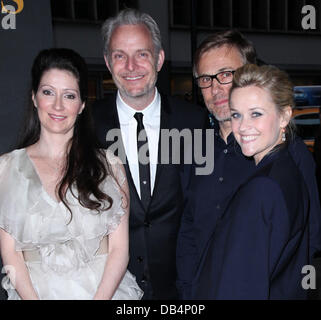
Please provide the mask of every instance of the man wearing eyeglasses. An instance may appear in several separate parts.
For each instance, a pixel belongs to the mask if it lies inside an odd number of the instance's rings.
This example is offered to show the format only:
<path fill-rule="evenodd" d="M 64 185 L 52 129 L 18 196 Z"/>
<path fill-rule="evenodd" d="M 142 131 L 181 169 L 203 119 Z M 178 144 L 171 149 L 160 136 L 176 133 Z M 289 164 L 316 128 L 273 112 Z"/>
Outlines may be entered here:
<path fill-rule="evenodd" d="M 229 30 L 216 33 L 206 38 L 200 45 L 195 54 L 193 71 L 196 82 L 201 91 L 206 106 L 209 112 L 210 125 L 214 130 L 215 134 L 214 147 L 214 170 L 212 174 L 205 176 L 199 176 L 186 173 L 184 177 L 185 188 L 184 197 L 184 208 L 181 225 L 178 237 L 177 254 L 177 265 L 178 277 L 177 286 L 182 299 L 198 298 L 191 296 L 191 288 L 196 278 L 202 255 L 206 248 L 207 243 L 216 225 L 233 195 L 242 183 L 251 176 L 255 169 L 254 161 L 244 156 L 232 133 L 229 106 L 229 92 L 232 85 L 234 71 L 246 63 L 256 63 L 256 53 L 252 44 L 237 31 Z M 311 193 L 316 189 L 312 186 L 315 182 L 314 164 L 311 156 L 301 139 L 297 139 L 289 145 L 291 153 L 302 173 L 310 191 L 311 215 L 310 237 L 311 255 L 316 251 L 321 249 L 321 227 L 320 206 L 316 195 Z"/>

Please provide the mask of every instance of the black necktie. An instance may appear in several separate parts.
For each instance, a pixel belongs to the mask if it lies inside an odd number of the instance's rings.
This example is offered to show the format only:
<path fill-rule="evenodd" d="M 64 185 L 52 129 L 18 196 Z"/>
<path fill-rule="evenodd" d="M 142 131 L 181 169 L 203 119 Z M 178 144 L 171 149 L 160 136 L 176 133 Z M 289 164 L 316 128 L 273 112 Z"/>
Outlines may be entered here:
<path fill-rule="evenodd" d="M 143 113 L 135 113 L 134 117 L 137 122 L 137 148 L 138 154 L 139 170 L 140 186 L 141 200 L 146 211 L 147 210 L 151 197 L 150 175 L 149 152 L 147 135 L 143 123 Z"/>

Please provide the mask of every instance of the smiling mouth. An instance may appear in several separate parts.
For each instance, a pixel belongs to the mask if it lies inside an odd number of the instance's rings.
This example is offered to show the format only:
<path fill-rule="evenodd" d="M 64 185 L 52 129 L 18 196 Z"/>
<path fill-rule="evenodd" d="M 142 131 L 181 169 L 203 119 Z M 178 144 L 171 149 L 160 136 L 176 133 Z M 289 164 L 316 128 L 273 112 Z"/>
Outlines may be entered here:
<path fill-rule="evenodd" d="M 125 80 L 129 81 L 133 81 L 142 79 L 144 76 L 136 76 L 134 77 L 124 77 Z"/>
<path fill-rule="evenodd" d="M 61 121 L 67 118 L 66 116 L 62 116 L 51 114 L 49 114 L 50 118 L 56 121 Z"/>
<path fill-rule="evenodd" d="M 241 136 L 241 139 L 242 143 L 246 143 L 251 142 L 255 140 L 256 140 L 257 136 L 253 135 L 249 135 L 245 136 Z"/>

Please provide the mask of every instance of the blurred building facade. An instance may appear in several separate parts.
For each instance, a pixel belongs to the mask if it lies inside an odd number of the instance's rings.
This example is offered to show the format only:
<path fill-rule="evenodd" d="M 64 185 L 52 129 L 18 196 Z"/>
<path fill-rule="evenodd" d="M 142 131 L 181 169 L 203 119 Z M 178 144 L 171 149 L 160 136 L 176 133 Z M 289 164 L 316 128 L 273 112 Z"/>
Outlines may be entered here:
<path fill-rule="evenodd" d="M 289 72 L 295 85 L 321 85 L 321 31 L 320 27 L 321 15 L 320 0 L 159 0 L 155 1 L 147 0 L 24 0 L 24 8 L 16 17 L 16 29 L 6 30 L 0 27 L 1 48 L 0 53 L 1 64 L 0 69 L 2 79 L 0 107 L 0 153 L 7 151 L 14 147 L 29 92 L 30 70 L 33 58 L 40 49 L 51 47 L 67 47 L 78 51 L 85 59 L 90 70 L 89 91 L 91 100 L 101 98 L 115 90 L 115 87 L 103 59 L 100 28 L 103 21 L 125 7 L 132 7 L 148 13 L 154 18 L 160 27 L 166 58 L 164 66 L 159 75 L 158 86 L 162 92 L 191 100 L 192 86 L 192 51 L 206 36 L 214 31 L 231 28 L 237 28 L 251 40 L 257 49 L 259 59 L 266 63 L 276 65 Z M 316 14 L 316 30 L 303 30 L 301 23 L 304 16 L 301 11 L 306 4 L 314 6 Z M 17 5 L 15 0 L 3 0 L 4 4 Z M 191 21 L 195 21 L 195 29 L 191 28 Z M 194 35 L 193 42 L 190 34 Z M 195 9 L 191 9 L 193 2 Z M 7 14 L 2 13 L 2 18 Z"/>
<path fill-rule="evenodd" d="M 148 13 L 154 18 L 160 27 L 166 56 L 166 64 L 160 75 L 159 85 L 162 90 L 173 95 L 189 98 L 192 91 L 191 64 L 192 56 L 191 51 L 191 23 L 192 19 L 191 0 L 162 0 L 156 1 L 140 0 L 51 0 L 54 45 L 60 47 L 70 47 L 78 51 L 88 62 L 91 77 L 90 82 L 91 98 L 101 97 L 114 89 L 113 83 L 106 69 L 102 56 L 100 29 L 101 22 L 126 7 L 132 7 Z M 251 40 L 257 49 L 259 59 L 269 64 L 274 64 L 289 72 L 295 85 L 308 85 L 321 84 L 321 32 L 320 28 L 321 6 L 319 0 L 195 0 L 196 38 L 196 45 L 210 33 L 219 30 L 230 28 L 237 28 Z M 316 30 L 304 30 L 301 23 L 305 15 L 301 13 L 304 5 L 313 5 L 316 13 Z"/>

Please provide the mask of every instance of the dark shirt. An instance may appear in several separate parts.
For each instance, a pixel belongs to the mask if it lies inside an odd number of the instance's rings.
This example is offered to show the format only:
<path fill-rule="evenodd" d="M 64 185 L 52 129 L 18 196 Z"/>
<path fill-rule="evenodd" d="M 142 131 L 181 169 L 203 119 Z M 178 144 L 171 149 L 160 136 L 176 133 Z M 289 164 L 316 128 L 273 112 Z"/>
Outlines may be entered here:
<path fill-rule="evenodd" d="M 182 180 L 184 181 L 184 208 L 181 226 L 178 238 L 177 257 L 178 280 L 177 283 L 181 298 L 186 299 L 190 298 L 189 294 L 191 282 L 197 270 L 200 257 L 212 232 L 216 225 L 217 220 L 222 215 L 232 196 L 243 182 L 255 172 L 255 164 L 253 160 L 245 157 L 242 153 L 232 133 L 228 136 L 227 143 L 220 137 L 218 122 L 211 117 L 209 122 L 214 129 L 215 133 L 214 156 L 214 170 L 212 174 L 207 176 L 195 176 L 193 170 L 184 173 Z M 321 213 L 316 184 L 315 171 L 315 164 L 311 154 L 299 136 L 289 143 L 288 150 L 303 177 L 309 192 L 309 254 L 310 258 L 316 253 L 321 250 Z"/>
<path fill-rule="evenodd" d="M 217 122 L 215 122 L 214 133 L 214 169 L 211 175 L 203 176 L 198 176 L 194 174 L 193 166 L 191 172 L 184 174 L 189 176 L 189 180 L 186 184 L 184 196 L 184 208 L 181 226 L 178 237 L 177 258 L 178 280 L 177 284 L 182 298 L 189 299 L 189 287 L 196 271 L 200 256 L 216 224 L 217 219 L 221 216 L 229 202 L 230 198 L 245 179 L 247 179 L 255 169 L 255 164 L 252 159 L 244 157 L 232 133 L 227 137 L 227 145 L 219 133 L 219 128 Z"/>

